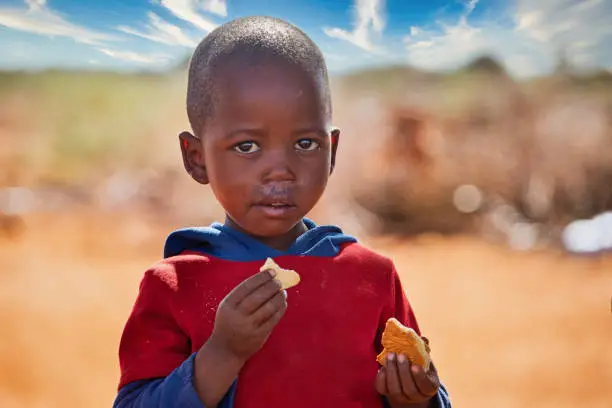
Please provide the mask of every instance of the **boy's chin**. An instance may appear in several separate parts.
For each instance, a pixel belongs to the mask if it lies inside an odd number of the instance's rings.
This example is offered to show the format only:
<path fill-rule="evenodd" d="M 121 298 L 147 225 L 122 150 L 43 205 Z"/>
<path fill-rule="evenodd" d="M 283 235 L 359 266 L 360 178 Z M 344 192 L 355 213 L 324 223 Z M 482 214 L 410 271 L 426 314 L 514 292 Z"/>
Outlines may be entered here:
<path fill-rule="evenodd" d="M 300 227 L 299 226 L 301 219 L 296 220 L 263 220 L 258 226 L 253 226 L 252 230 L 251 235 L 260 237 L 265 238 L 275 238 L 280 237 L 297 232 L 304 232 L 295 230 Z"/>
<path fill-rule="evenodd" d="M 246 233 L 252 236 L 267 239 L 279 238 L 296 233 L 296 235 L 300 235 L 302 231 L 298 231 L 303 218 L 302 216 L 298 216 L 282 218 L 266 217 L 261 217 L 248 217 L 248 219 L 238 220 L 234 220 L 238 227 Z"/>

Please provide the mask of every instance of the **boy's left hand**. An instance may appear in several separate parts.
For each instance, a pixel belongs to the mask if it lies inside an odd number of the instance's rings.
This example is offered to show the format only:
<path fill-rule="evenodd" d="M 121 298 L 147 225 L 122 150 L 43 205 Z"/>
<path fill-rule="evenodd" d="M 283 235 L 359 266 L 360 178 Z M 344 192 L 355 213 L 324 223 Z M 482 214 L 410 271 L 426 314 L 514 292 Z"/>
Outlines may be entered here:
<path fill-rule="evenodd" d="M 389 402 L 393 408 L 400 407 L 427 407 L 430 401 L 437 393 L 440 386 L 438 375 L 433 362 L 430 365 L 429 371 L 425 372 L 423 368 L 417 365 L 413 365 L 402 355 L 397 356 L 389 353 L 385 366 L 379 370 L 376 380 L 376 389 L 382 395 L 386 396 Z"/>

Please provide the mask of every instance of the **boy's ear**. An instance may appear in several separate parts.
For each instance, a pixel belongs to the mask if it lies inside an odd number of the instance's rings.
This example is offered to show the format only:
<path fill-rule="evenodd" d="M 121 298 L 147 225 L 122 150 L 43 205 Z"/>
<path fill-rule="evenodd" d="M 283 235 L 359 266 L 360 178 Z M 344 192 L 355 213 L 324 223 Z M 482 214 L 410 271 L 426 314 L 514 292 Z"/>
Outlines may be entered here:
<path fill-rule="evenodd" d="M 331 159 L 330 174 L 332 174 L 335 167 L 336 159 L 336 155 L 339 142 L 340 134 L 340 130 L 336 128 L 334 128 L 331 132 Z"/>
<path fill-rule="evenodd" d="M 204 150 L 200 139 L 199 139 L 189 132 L 184 131 L 179 134 L 180 149 L 182 153 L 183 161 L 185 169 L 195 181 L 201 184 L 208 184 L 209 182 L 206 169 L 204 155 Z"/>

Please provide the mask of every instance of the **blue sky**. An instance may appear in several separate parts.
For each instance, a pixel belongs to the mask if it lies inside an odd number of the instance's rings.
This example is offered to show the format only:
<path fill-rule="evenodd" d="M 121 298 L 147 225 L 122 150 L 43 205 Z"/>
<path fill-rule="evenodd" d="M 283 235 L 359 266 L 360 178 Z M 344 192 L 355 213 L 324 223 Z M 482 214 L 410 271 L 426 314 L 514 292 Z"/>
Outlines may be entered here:
<path fill-rule="evenodd" d="M 143 69 L 163 70 L 189 55 L 199 40 L 215 27 L 233 18 L 255 14 L 272 15 L 286 19 L 304 29 L 321 47 L 333 72 L 341 72 L 361 67 L 399 63 L 430 70 L 453 69 L 482 54 L 490 54 L 501 60 L 514 75 L 521 77 L 543 74 L 553 69 L 559 48 L 564 49 L 571 62 L 578 68 L 612 68 L 612 0 L 292 0 L 0 0 L 0 69 L 22 69 L 67 68 L 126 71 Z"/>

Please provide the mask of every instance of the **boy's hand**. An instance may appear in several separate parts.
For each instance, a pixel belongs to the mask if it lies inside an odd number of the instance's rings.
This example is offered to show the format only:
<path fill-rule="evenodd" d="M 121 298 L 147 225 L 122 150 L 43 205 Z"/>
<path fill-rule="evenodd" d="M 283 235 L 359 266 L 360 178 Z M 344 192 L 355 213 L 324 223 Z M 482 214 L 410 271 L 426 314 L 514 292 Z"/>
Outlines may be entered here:
<path fill-rule="evenodd" d="M 263 346 L 269 335 L 286 310 L 286 294 L 280 290 L 280 285 L 269 271 L 263 271 L 247 279 L 234 288 L 221 302 L 217 310 L 213 332 L 208 340 L 198 352 L 195 359 L 194 382 L 196 390 L 202 402 L 208 407 L 216 407 L 228 390 L 246 360 Z"/>
<path fill-rule="evenodd" d="M 280 290 L 280 283 L 274 279 L 274 271 L 264 270 L 247 279 L 234 288 L 221 302 L 217 311 L 213 332 L 209 340 L 210 345 L 223 355 L 244 362 L 262 347 L 269 336 L 272 330 L 282 317 L 287 307 L 286 298 L 286 292 Z"/>
<path fill-rule="evenodd" d="M 439 377 L 432 361 L 428 373 L 421 366 L 413 365 L 402 355 L 397 356 L 393 354 L 389 354 L 384 366 L 379 371 L 376 380 L 376 389 L 382 395 L 386 396 L 393 408 L 400 407 L 428 407 L 430 399 L 437 394 L 440 384 Z"/>

